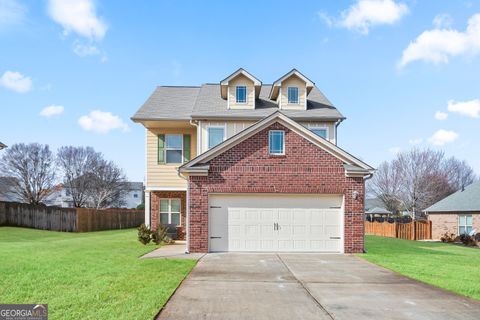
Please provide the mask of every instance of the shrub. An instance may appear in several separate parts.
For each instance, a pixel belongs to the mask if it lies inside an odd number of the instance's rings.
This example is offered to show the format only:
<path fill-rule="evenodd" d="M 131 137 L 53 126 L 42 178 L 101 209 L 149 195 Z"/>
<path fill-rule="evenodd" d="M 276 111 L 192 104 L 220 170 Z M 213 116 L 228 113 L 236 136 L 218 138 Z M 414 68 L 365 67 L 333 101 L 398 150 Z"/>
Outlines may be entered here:
<path fill-rule="evenodd" d="M 167 227 L 163 226 L 164 225 L 159 224 L 156 230 L 152 230 L 151 235 L 152 241 L 158 245 L 167 237 Z"/>
<path fill-rule="evenodd" d="M 476 246 L 477 244 L 474 238 L 474 237 L 471 236 L 467 234 L 464 234 L 460 235 L 460 241 L 466 246 Z"/>
<path fill-rule="evenodd" d="M 144 203 L 139 204 L 136 208 L 136 209 L 141 210 L 145 209 L 145 207 Z"/>
<path fill-rule="evenodd" d="M 476 233 L 476 235 L 474 237 L 475 241 L 480 242 L 480 233 Z"/>
<path fill-rule="evenodd" d="M 440 240 L 443 242 L 449 243 L 456 242 L 457 238 L 455 234 L 446 232 L 441 238 Z"/>
<path fill-rule="evenodd" d="M 141 224 L 138 228 L 138 239 L 141 243 L 145 245 L 149 243 L 152 240 L 151 233 L 150 229 L 144 224 Z"/>

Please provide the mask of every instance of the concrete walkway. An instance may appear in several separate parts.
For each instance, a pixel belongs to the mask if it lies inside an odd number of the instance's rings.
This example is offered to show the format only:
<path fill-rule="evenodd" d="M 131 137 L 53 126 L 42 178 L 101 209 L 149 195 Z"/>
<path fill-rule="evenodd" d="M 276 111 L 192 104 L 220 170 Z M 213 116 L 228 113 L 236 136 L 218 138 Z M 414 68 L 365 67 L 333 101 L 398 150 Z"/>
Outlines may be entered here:
<path fill-rule="evenodd" d="M 160 314 L 158 319 L 433 319 L 437 320 L 448 319 L 480 319 L 480 302 L 465 298 L 443 290 L 414 281 L 350 255 L 294 254 L 251 254 L 224 253 L 220 254 L 209 254 L 202 258 L 192 272 L 177 290 Z"/>
<path fill-rule="evenodd" d="M 186 246 L 184 241 L 177 241 L 173 244 L 169 245 L 165 245 L 153 251 L 148 253 L 141 257 L 143 259 L 153 259 L 157 258 L 174 259 L 192 259 L 197 260 L 202 258 L 206 254 L 202 253 L 198 253 L 186 254 L 185 251 Z"/>

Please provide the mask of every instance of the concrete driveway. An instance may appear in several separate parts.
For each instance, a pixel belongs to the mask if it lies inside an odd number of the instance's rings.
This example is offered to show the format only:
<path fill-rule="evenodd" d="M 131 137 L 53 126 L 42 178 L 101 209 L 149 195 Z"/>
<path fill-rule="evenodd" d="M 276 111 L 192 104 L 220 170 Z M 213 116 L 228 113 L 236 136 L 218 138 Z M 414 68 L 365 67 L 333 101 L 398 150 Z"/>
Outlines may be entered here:
<path fill-rule="evenodd" d="M 224 253 L 205 255 L 188 277 L 177 290 L 160 314 L 158 319 L 433 319 L 437 320 L 446 319 L 480 319 L 480 303 L 409 279 L 350 255 L 294 254 L 279 254 Z"/>

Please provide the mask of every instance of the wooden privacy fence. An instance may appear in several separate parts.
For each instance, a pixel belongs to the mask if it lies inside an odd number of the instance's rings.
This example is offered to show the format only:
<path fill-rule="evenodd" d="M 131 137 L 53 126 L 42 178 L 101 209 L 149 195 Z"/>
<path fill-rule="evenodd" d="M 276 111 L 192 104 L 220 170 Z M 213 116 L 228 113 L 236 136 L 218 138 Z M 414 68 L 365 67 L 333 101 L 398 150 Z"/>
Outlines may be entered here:
<path fill-rule="evenodd" d="M 396 238 L 404 239 L 409 240 L 419 240 L 432 239 L 432 228 L 431 221 L 416 220 L 409 223 L 401 223 L 393 222 L 395 223 L 381 222 L 383 223 L 365 221 L 365 233 L 369 235 L 373 235 Z"/>
<path fill-rule="evenodd" d="M 108 209 L 100 210 L 84 208 L 65 208 L 41 206 L 11 202 L 0 202 L 0 226 L 11 226 L 26 227 L 45 230 L 73 232 L 82 232 L 106 230 L 131 228 L 137 227 L 144 222 L 144 211 L 131 209 Z"/>

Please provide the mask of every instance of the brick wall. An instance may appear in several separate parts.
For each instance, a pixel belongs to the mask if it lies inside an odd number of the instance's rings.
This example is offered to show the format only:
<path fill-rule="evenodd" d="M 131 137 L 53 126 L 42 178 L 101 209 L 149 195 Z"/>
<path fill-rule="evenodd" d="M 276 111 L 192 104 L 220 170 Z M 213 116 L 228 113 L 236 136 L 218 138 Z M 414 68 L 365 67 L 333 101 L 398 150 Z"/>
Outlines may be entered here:
<path fill-rule="evenodd" d="M 151 191 L 151 204 L 150 208 L 151 218 L 151 225 L 152 229 L 156 229 L 156 228 L 160 222 L 160 199 L 167 198 L 173 198 L 180 199 L 181 203 L 181 227 L 177 227 L 177 240 L 185 240 L 186 220 L 186 191 Z"/>
<path fill-rule="evenodd" d="M 362 252 L 364 245 L 363 201 L 364 187 L 363 178 L 347 178 L 341 161 L 325 151 L 279 123 L 275 123 L 220 155 L 210 161 L 209 176 L 193 176 L 189 178 L 190 202 L 190 252 L 208 252 L 208 193 L 284 193 L 319 194 L 345 194 L 345 253 Z M 273 129 L 285 130 L 285 156 L 273 156 L 268 154 L 268 132 Z M 358 191 L 358 199 L 352 198 L 352 191 Z"/>
<path fill-rule="evenodd" d="M 472 228 L 477 230 L 477 232 L 480 232 L 480 213 L 471 212 L 459 213 L 430 213 L 429 211 L 428 218 L 432 223 L 432 239 L 438 240 L 446 233 L 458 235 L 458 215 L 461 214 L 472 215 L 473 220 L 472 223 Z"/>

